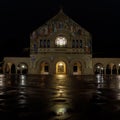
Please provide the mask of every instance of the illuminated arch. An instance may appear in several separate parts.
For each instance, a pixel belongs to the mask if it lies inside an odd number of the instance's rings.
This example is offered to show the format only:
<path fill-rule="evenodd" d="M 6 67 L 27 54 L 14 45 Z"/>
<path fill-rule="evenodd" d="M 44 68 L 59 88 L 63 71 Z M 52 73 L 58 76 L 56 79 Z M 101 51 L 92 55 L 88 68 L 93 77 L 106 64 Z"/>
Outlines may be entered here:
<path fill-rule="evenodd" d="M 58 61 L 56 64 L 56 74 L 66 74 L 66 63 L 62 61 Z"/>
<path fill-rule="evenodd" d="M 97 63 L 94 65 L 94 69 L 93 69 L 95 74 L 104 74 L 104 67 L 102 63 Z"/>
<path fill-rule="evenodd" d="M 18 64 L 17 67 L 17 73 L 20 74 L 27 74 L 28 72 L 28 65 L 26 63 L 22 62 Z"/>

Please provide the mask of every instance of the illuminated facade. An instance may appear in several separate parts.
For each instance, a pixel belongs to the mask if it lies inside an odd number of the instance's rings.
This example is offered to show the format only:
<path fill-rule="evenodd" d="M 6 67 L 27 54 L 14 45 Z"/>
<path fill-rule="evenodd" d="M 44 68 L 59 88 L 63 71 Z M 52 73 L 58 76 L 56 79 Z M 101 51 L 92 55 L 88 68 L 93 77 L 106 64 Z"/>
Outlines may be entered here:
<path fill-rule="evenodd" d="M 116 69 L 116 72 L 114 71 L 117 75 L 119 72 L 119 65 L 120 59 L 110 58 L 105 58 L 107 59 L 101 58 L 92 58 L 92 38 L 90 33 L 70 18 L 61 10 L 60 10 L 58 14 L 41 26 L 38 29 L 34 30 L 30 37 L 30 56 L 31 57 L 27 58 L 5 57 L 4 60 L 5 61 L 3 71 L 9 73 L 19 73 L 40 74 L 64 74 L 83 75 L 87 75 L 97 73 L 107 74 L 107 70 L 106 68 L 110 69 L 110 71 L 109 75 L 113 73 L 113 68 Z"/>

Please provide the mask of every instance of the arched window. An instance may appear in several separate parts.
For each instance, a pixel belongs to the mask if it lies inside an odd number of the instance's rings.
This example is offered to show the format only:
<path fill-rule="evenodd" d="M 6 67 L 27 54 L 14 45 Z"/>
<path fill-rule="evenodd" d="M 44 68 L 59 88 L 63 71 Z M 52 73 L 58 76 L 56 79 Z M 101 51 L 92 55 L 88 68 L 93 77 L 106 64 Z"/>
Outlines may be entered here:
<path fill-rule="evenodd" d="M 75 40 L 72 40 L 72 48 L 75 48 Z"/>
<path fill-rule="evenodd" d="M 78 41 L 80 42 L 79 45 L 80 43 L 80 48 L 82 48 L 82 40 Z"/>
<path fill-rule="evenodd" d="M 40 38 L 40 48 L 44 47 L 43 46 L 43 42 Z"/>
<path fill-rule="evenodd" d="M 50 48 L 50 40 L 47 40 L 47 48 Z"/>
<path fill-rule="evenodd" d="M 76 40 L 76 47 L 77 49 L 79 45 L 78 44 L 78 40 Z"/>

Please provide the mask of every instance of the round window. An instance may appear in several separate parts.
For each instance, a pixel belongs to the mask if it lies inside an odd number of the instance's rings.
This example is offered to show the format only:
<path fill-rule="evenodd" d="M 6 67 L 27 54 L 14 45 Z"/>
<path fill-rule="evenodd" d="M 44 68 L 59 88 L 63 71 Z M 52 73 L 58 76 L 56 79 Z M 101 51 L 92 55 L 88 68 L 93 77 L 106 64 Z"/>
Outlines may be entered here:
<path fill-rule="evenodd" d="M 55 43 L 58 47 L 62 47 L 66 46 L 67 42 L 67 39 L 66 38 L 62 36 L 58 36 L 55 41 Z"/>

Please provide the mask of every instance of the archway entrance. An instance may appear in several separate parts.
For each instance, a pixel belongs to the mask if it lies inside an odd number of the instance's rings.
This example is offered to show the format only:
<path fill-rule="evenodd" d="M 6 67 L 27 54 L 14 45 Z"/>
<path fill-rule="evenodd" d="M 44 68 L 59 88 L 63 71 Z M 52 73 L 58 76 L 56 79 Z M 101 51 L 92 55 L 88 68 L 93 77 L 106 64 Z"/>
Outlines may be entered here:
<path fill-rule="evenodd" d="M 94 73 L 97 74 L 104 74 L 104 69 L 103 64 L 99 63 L 96 63 L 94 66 Z"/>
<path fill-rule="evenodd" d="M 18 64 L 17 67 L 17 74 L 27 74 L 28 72 L 28 65 L 26 63 L 22 63 L 22 62 Z"/>
<path fill-rule="evenodd" d="M 42 62 L 40 65 L 40 74 L 49 74 L 49 64 L 46 62 Z"/>
<path fill-rule="evenodd" d="M 60 61 L 56 63 L 56 74 L 66 74 L 66 66 L 65 62 L 61 61 Z"/>
<path fill-rule="evenodd" d="M 80 62 L 75 62 L 73 65 L 73 75 L 81 75 L 82 71 L 82 66 Z"/>

